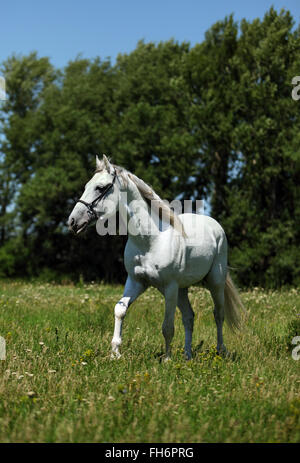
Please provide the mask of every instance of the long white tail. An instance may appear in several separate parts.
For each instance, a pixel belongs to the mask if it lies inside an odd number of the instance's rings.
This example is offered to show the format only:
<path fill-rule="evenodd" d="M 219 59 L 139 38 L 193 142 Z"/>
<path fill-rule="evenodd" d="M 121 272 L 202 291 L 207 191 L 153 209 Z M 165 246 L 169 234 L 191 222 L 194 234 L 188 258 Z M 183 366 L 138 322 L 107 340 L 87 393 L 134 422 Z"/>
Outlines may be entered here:
<path fill-rule="evenodd" d="M 229 274 L 228 271 L 226 277 L 224 294 L 225 300 L 225 319 L 228 325 L 232 331 L 241 330 L 241 321 L 242 323 L 241 315 L 244 311 L 245 314 L 245 309 L 239 295 Z"/>

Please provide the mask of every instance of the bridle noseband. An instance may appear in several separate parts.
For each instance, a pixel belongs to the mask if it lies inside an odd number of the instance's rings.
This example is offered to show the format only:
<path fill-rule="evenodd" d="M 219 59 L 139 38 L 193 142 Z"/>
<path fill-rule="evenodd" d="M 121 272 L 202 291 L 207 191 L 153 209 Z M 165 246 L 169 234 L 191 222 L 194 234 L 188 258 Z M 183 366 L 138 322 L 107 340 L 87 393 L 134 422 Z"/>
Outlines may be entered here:
<path fill-rule="evenodd" d="M 88 211 L 88 213 L 92 216 L 97 220 L 98 218 L 97 214 L 94 209 L 98 202 L 102 200 L 103 198 L 113 186 L 115 182 L 116 178 L 116 172 L 115 170 L 112 183 L 110 183 L 104 187 L 99 196 L 98 196 L 90 203 L 88 203 L 82 200 L 81 199 L 77 201 L 83 204 L 87 207 Z"/>

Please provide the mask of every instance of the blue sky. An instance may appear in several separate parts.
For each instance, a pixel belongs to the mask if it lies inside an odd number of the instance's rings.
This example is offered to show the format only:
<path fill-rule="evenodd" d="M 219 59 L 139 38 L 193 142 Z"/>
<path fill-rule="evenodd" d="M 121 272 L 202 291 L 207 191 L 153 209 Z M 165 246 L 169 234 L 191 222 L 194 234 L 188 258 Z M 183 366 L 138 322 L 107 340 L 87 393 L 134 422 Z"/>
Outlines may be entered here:
<path fill-rule="evenodd" d="M 244 18 L 251 20 L 257 17 L 262 17 L 272 4 L 278 10 L 285 8 L 290 10 L 298 25 L 300 21 L 300 0 L 210 0 L 122 0 L 16 0 L 0 1 L 0 63 L 14 52 L 18 54 L 27 54 L 36 49 L 40 56 L 49 56 L 55 67 L 63 67 L 79 54 L 88 58 L 99 56 L 103 59 L 110 56 L 113 62 L 119 52 L 124 53 L 132 51 L 140 39 L 158 42 L 173 38 L 179 42 L 188 41 L 192 45 L 203 40 L 205 32 L 214 23 L 232 12 L 236 20 Z"/>

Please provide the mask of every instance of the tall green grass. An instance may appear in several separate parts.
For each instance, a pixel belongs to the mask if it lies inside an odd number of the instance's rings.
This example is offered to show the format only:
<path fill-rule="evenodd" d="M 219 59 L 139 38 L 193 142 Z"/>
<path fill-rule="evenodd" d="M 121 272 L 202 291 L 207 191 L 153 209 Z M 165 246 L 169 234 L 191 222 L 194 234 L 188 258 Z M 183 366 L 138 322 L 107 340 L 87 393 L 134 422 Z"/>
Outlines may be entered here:
<path fill-rule="evenodd" d="M 122 294 L 122 286 L 96 285 L 82 285 L 78 286 L 2 281 L 0 296 L 0 333 L 7 341 L 6 361 L 0 361 L 0 442 L 277 442 L 300 442 L 300 361 L 293 360 L 291 339 L 299 333 L 300 313 L 299 295 L 295 289 L 269 292 L 258 289 L 240 293 L 247 310 L 247 321 L 243 331 L 235 335 L 225 326 L 224 339 L 231 356 L 223 359 L 216 354 L 216 330 L 212 312 L 212 303 L 209 293 L 201 288 L 190 288 L 190 298 L 195 312 L 194 345 L 194 359 L 189 362 L 183 361 L 184 334 L 179 310 L 176 314 L 172 362 L 160 363 L 160 355 L 165 348 L 161 328 L 164 312 L 164 298 L 155 290 L 151 288 L 132 305 L 125 320 L 123 334 L 122 359 L 110 360 L 110 344 L 114 325 L 113 307 Z"/>

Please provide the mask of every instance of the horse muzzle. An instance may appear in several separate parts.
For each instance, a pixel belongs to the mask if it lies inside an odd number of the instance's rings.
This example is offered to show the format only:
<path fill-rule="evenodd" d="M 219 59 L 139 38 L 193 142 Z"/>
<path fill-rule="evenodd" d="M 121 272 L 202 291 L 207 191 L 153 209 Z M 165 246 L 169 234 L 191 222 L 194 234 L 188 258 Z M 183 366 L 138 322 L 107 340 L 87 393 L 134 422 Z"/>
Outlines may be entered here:
<path fill-rule="evenodd" d="M 75 219 L 71 217 L 68 222 L 68 227 L 70 231 L 71 231 L 76 235 L 77 235 L 84 231 L 86 228 L 88 224 L 88 221 L 85 221 L 81 223 L 78 223 Z"/>

